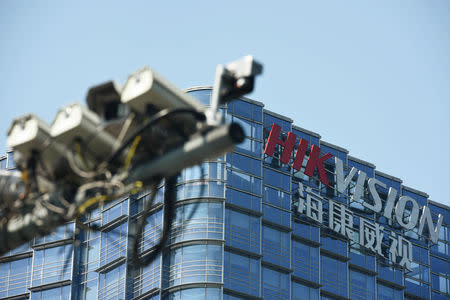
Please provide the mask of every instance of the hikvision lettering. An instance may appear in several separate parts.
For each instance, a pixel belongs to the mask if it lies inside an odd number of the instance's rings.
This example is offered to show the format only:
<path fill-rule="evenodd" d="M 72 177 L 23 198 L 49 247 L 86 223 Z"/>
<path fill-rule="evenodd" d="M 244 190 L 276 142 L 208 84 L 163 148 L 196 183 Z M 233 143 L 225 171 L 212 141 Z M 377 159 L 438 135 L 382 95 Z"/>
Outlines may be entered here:
<path fill-rule="evenodd" d="M 439 233 L 443 220 L 443 215 L 439 214 L 435 228 L 434 226 L 430 210 L 427 206 L 423 206 L 421 215 L 418 203 L 412 198 L 408 196 L 400 196 L 396 203 L 397 190 L 391 187 L 389 188 L 385 206 L 383 211 L 381 198 L 375 186 L 386 188 L 385 184 L 375 178 L 367 178 L 367 174 L 364 172 L 352 167 L 347 176 L 344 176 L 343 162 L 339 158 L 334 157 L 336 169 L 336 190 L 340 193 L 345 194 L 353 178 L 357 176 L 355 189 L 352 198 L 353 201 L 362 203 L 364 207 L 376 213 L 382 213 L 384 217 L 391 219 L 395 219 L 399 225 L 406 229 L 410 230 L 414 228 L 418 225 L 418 234 L 423 235 L 425 227 L 432 242 L 437 243 Z M 280 159 L 281 163 L 288 164 L 295 145 L 297 136 L 291 132 L 288 133 L 285 142 L 280 137 L 281 127 L 274 123 L 271 129 L 265 148 L 264 153 L 272 157 L 276 147 L 278 145 L 283 147 Z M 312 177 L 316 169 L 319 175 L 319 180 L 325 185 L 330 186 L 323 163 L 334 156 L 329 153 L 320 156 L 320 147 L 313 145 L 303 174 Z M 300 171 L 308 146 L 308 142 L 301 137 L 292 164 L 293 169 Z M 369 203 L 362 199 L 364 188 L 366 181 L 368 190 L 373 199 L 373 203 Z M 411 206 L 410 213 L 405 219 L 405 210 L 407 206 Z"/>
<path fill-rule="evenodd" d="M 284 148 L 280 159 L 281 163 L 288 164 L 290 156 L 293 150 L 296 139 L 296 134 L 289 132 L 285 141 L 283 141 L 279 138 L 281 127 L 275 124 L 273 124 L 264 152 L 266 155 L 273 156 L 275 148 L 277 144 L 283 146 Z M 316 168 L 318 170 L 319 178 L 322 183 L 329 186 L 329 184 L 323 164 L 327 159 L 334 157 L 330 153 L 326 154 L 319 158 L 320 154 L 320 148 L 313 144 L 304 173 L 309 176 L 312 177 Z M 308 141 L 301 138 L 298 147 L 293 163 L 292 167 L 299 171 L 307 151 Z"/>

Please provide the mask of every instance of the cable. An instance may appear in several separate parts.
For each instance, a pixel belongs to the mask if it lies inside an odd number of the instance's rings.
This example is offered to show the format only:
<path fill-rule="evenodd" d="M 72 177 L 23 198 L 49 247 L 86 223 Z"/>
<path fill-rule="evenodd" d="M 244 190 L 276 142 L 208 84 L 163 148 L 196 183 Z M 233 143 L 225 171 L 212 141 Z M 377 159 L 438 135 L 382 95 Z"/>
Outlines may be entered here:
<path fill-rule="evenodd" d="M 125 160 L 124 166 L 124 170 L 126 170 L 128 169 L 131 162 L 131 160 L 133 157 L 141 139 L 141 135 L 137 135 L 134 140 L 132 145 L 129 151 L 128 152 L 127 156 Z"/>
<path fill-rule="evenodd" d="M 87 179 L 91 179 L 97 176 L 100 173 L 89 171 L 88 172 L 83 170 L 82 170 L 78 167 L 73 154 L 72 151 L 67 151 L 67 160 L 69 164 L 70 167 L 75 174 L 83 178 Z"/>
<path fill-rule="evenodd" d="M 108 199 L 108 197 L 104 195 L 100 195 L 93 197 L 82 203 L 78 208 L 76 212 L 75 217 L 76 218 L 80 215 L 84 213 L 86 210 L 87 209 L 92 206 L 99 203 L 101 204 L 102 203 Z"/>
<path fill-rule="evenodd" d="M 135 113 L 131 112 L 125 121 L 124 125 L 123 125 L 121 130 L 118 136 L 114 145 L 114 148 L 119 147 L 123 140 L 135 117 Z"/>
<path fill-rule="evenodd" d="M 176 187 L 175 187 L 178 174 L 177 175 L 165 178 L 164 209 L 163 230 L 160 238 L 157 244 L 153 246 L 148 254 L 141 258 L 138 250 L 139 242 L 141 241 L 145 222 L 149 211 L 150 211 L 151 205 L 145 208 L 142 215 L 140 220 L 138 221 L 136 233 L 134 239 L 132 252 L 133 254 L 133 260 L 135 264 L 141 265 L 145 266 L 152 262 L 155 258 L 162 250 L 167 240 L 171 230 L 172 225 L 172 221 L 175 211 L 176 191 Z M 154 196 L 156 193 L 156 189 L 153 194 L 150 203 L 150 205 L 153 201 Z"/>
<path fill-rule="evenodd" d="M 80 140 L 76 140 L 75 143 L 75 150 L 78 156 L 81 163 L 83 164 L 86 169 L 88 165 L 83 154 L 81 150 L 81 144 Z"/>
<path fill-rule="evenodd" d="M 132 257 L 133 261 L 137 263 L 141 263 L 141 260 L 139 258 L 139 244 L 143 234 L 144 226 L 149 211 L 150 211 L 157 193 L 157 187 L 160 182 L 155 182 L 150 189 L 150 196 L 147 202 L 143 202 L 143 212 L 140 218 L 137 218 L 137 222 L 134 234 L 129 234 L 133 239 L 131 243 L 132 247 Z"/>
<path fill-rule="evenodd" d="M 206 118 L 203 112 L 200 112 L 196 110 L 188 108 L 179 108 L 177 109 L 164 109 L 152 116 L 147 123 L 144 124 L 140 127 L 128 138 L 123 142 L 121 146 L 112 153 L 101 165 L 108 165 L 119 156 L 121 152 L 125 150 L 125 148 L 131 144 L 137 136 L 142 134 L 147 128 L 164 119 L 170 116 L 177 114 L 189 113 L 193 115 L 197 119 L 201 121 L 205 120 Z"/>
<path fill-rule="evenodd" d="M 192 109 L 184 108 L 179 109 L 163 110 L 156 114 L 140 127 L 130 136 L 98 167 L 96 172 L 82 170 L 87 167 L 83 153 L 83 148 L 79 141 L 75 141 L 73 151 L 68 151 L 68 162 L 73 171 L 78 175 L 87 179 L 92 179 L 99 175 L 103 165 L 107 166 L 113 161 L 128 147 L 130 147 L 125 159 L 123 166 L 125 170 L 129 168 L 134 155 L 140 143 L 142 138 L 141 134 L 156 123 L 166 119 L 177 114 L 192 114 L 195 119 L 205 121 L 205 115 L 201 112 Z M 86 226 L 80 220 L 80 216 L 94 206 L 115 199 L 118 194 L 122 194 L 126 192 L 136 192 L 142 187 L 142 183 L 133 186 L 129 185 L 126 188 L 121 181 L 115 183 L 103 180 L 86 183 L 79 187 L 77 195 L 74 199 L 75 201 L 68 210 L 67 218 L 75 221 L 82 229 L 87 230 Z M 146 265 L 154 260 L 154 259 L 161 251 L 169 237 L 172 226 L 172 221 L 175 212 L 176 188 L 177 176 L 172 176 L 165 179 L 164 207 L 164 224 L 159 241 L 150 250 L 142 259 L 139 254 L 138 247 L 142 239 L 144 229 L 146 220 L 152 208 L 153 200 L 156 194 L 156 188 L 152 194 L 152 198 L 146 206 L 141 217 L 138 221 L 136 233 L 134 237 L 133 248 L 133 258 L 136 263 Z M 49 202 L 45 202 L 40 204 L 56 213 L 61 214 L 63 208 L 55 206 Z M 83 201 L 82 199 L 90 193 L 92 195 L 93 192 L 102 193 Z M 188 136 L 184 132 L 178 131 L 179 135 L 185 140 Z M 30 178 L 34 178 L 33 168 L 30 168 L 31 174 Z M 205 187 L 202 185 L 201 193 L 203 193 Z M 98 230 L 98 228 L 87 227 L 93 230 Z M 80 162 L 85 166 L 80 169 Z M 155 186 L 160 181 L 155 180 Z M 202 168 L 202 178 L 204 173 Z M 115 190 L 118 186 L 119 191 Z M 106 171 L 110 168 L 104 168 Z"/>
<path fill-rule="evenodd" d="M 163 231 L 158 243 L 150 249 L 150 253 L 141 258 L 139 254 L 139 243 L 141 242 L 144 232 L 145 224 L 149 211 L 151 211 L 152 206 L 156 193 L 156 188 L 154 188 L 151 197 L 144 207 L 142 216 L 137 222 L 134 238 L 132 251 L 133 263 L 145 266 L 152 262 L 157 255 L 161 252 L 171 232 L 173 219 L 175 213 L 176 193 L 176 185 L 178 174 L 169 178 L 166 178 L 166 182 L 164 198 L 164 210 Z M 196 202 L 192 210 L 186 220 L 190 220 L 197 210 L 201 202 Z M 199 165 L 201 172 L 201 180 L 203 180 L 205 176 L 203 165 Z M 200 196 L 203 196 L 205 189 L 205 185 L 202 184 L 200 191 Z"/>

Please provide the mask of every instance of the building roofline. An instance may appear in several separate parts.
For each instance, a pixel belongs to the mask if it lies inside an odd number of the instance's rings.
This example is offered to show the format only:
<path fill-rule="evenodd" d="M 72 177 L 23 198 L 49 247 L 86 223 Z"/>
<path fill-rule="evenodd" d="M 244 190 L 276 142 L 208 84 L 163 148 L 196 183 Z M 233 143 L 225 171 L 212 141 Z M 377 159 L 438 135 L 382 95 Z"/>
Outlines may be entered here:
<path fill-rule="evenodd" d="M 368 166 L 374 169 L 377 167 L 375 165 L 371 163 L 358 158 L 354 157 L 350 155 L 348 155 L 347 158 L 358 163 Z"/>
<path fill-rule="evenodd" d="M 403 180 L 399 178 L 388 174 L 377 170 L 375 170 L 375 175 L 377 175 L 388 178 L 389 179 L 396 181 L 400 183 L 403 183 Z"/>
<path fill-rule="evenodd" d="M 293 123 L 293 120 L 292 119 L 287 117 L 274 112 L 266 109 L 263 109 L 263 113 L 266 113 L 273 116 L 283 120 L 287 121 L 291 123 Z"/>
<path fill-rule="evenodd" d="M 349 152 L 348 150 L 344 148 L 333 144 L 325 141 L 320 140 L 320 145 L 323 145 L 337 150 L 345 153 L 348 154 Z"/>
<path fill-rule="evenodd" d="M 187 92 L 202 90 L 212 90 L 213 87 L 211 86 L 193 86 L 195 87 L 190 87 L 182 91 Z M 243 96 L 238 98 L 237 99 L 263 107 L 264 107 L 264 103 L 263 103 L 259 101 L 244 97 Z"/>
<path fill-rule="evenodd" d="M 441 203 L 431 200 L 428 199 L 428 203 L 431 204 L 432 204 L 441 208 L 448 210 L 450 210 L 450 206 L 449 206 L 445 204 Z"/>
<path fill-rule="evenodd" d="M 299 126 L 293 124 L 292 127 L 292 129 L 294 129 L 310 135 L 318 138 L 321 139 L 321 135 L 312 131 L 305 129 Z"/>
<path fill-rule="evenodd" d="M 429 195 L 426 193 L 405 185 L 402 185 L 403 189 L 405 189 L 416 194 L 423 196 L 427 198 L 429 198 Z"/>
<path fill-rule="evenodd" d="M 265 106 L 264 103 L 263 103 L 259 101 L 255 100 L 245 97 L 240 97 L 239 99 L 253 104 L 263 107 Z"/>

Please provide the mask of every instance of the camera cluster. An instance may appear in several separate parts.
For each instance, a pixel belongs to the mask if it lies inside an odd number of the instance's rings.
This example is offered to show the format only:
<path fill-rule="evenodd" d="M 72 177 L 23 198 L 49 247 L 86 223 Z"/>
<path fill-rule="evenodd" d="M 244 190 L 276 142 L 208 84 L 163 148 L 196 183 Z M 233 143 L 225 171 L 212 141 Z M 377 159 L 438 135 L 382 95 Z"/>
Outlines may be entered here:
<path fill-rule="evenodd" d="M 219 105 L 253 91 L 254 77 L 262 72 L 262 66 L 249 56 L 224 66 L 218 65 L 210 106 L 206 107 L 191 96 L 174 86 L 164 78 L 149 68 L 144 68 L 130 75 L 123 87 L 111 81 L 90 88 L 86 96 L 87 107 L 77 102 L 61 107 L 51 125 L 46 123 L 34 115 L 30 114 L 15 119 L 8 132 L 7 144 L 14 152 L 14 159 L 19 172 L 0 172 L 0 197 L 5 200 L 0 202 L 1 231 L 5 234 L 0 234 L 1 253 L 19 245 L 36 235 L 48 234 L 58 225 L 74 219 L 82 226 L 80 216 L 104 203 L 144 188 L 154 189 L 165 179 L 167 197 L 165 202 L 173 202 L 174 178 L 182 169 L 198 164 L 209 158 L 214 158 L 232 150 L 235 144 L 242 142 L 245 136 L 239 124 L 226 124 L 218 109 Z"/>

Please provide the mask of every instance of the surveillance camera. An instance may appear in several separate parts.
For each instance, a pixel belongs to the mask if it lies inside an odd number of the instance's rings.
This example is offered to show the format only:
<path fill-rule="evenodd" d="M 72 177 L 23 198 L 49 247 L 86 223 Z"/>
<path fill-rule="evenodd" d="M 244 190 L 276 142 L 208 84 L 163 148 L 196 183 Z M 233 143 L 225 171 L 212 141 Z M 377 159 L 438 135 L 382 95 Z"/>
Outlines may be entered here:
<path fill-rule="evenodd" d="M 121 93 L 121 101 L 129 105 L 133 111 L 142 114 L 147 113 L 149 109 L 157 110 L 179 108 L 191 108 L 200 111 L 204 110 L 204 106 L 191 96 L 183 92 L 157 73 L 146 67 L 131 75 L 128 79 Z"/>
<path fill-rule="evenodd" d="M 248 77 L 253 77 L 262 73 L 263 68 L 261 64 L 254 60 L 253 56 L 248 55 L 240 59 L 230 63 L 225 66 L 225 69 L 233 75 L 236 79 Z"/>
<path fill-rule="evenodd" d="M 105 157 L 109 155 L 113 150 L 115 142 L 115 138 L 103 129 L 100 125 L 100 118 L 97 114 L 78 103 L 74 103 L 61 108 L 58 112 L 53 123 L 52 122 L 51 133 L 52 137 L 59 142 L 69 147 L 73 147 L 75 141 L 81 141 L 84 148 L 85 157 L 91 160 L 91 164 L 95 165 Z"/>
<path fill-rule="evenodd" d="M 86 99 L 87 105 L 88 103 L 88 108 L 98 114 L 102 120 L 106 121 L 113 120 L 125 117 L 129 114 L 129 107 L 125 104 L 121 102 L 121 88 L 118 83 L 113 81 L 109 81 L 104 83 L 100 84 L 89 89 Z"/>
<path fill-rule="evenodd" d="M 52 138 L 50 132 L 50 126 L 36 116 L 29 114 L 14 120 L 8 132 L 7 145 L 13 149 L 18 154 L 14 156 L 21 159 L 21 160 L 26 162 L 33 157 L 33 155 L 37 154 L 41 163 L 39 166 L 45 165 L 45 169 L 52 173 L 61 166 L 60 161 L 63 160 L 65 153 L 64 147 Z"/>

